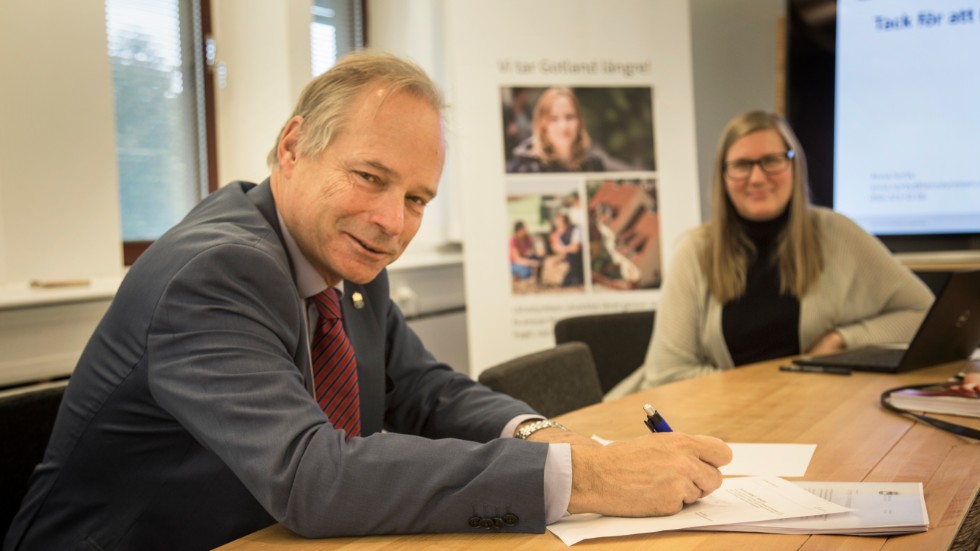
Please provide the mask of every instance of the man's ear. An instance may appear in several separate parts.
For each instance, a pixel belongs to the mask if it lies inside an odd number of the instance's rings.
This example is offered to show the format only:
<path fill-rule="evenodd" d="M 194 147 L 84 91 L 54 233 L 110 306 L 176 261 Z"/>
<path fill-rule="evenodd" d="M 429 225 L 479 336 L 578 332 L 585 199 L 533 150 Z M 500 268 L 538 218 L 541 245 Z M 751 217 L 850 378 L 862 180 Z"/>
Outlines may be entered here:
<path fill-rule="evenodd" d="M 299 154 L 298 149 L 302 133 L 303 118 L 300 116 L 294 116 L 288 121 L 281 134 L 277 149 L 277 153 L 280 169 L 287 177 L 298 160 Z"/>

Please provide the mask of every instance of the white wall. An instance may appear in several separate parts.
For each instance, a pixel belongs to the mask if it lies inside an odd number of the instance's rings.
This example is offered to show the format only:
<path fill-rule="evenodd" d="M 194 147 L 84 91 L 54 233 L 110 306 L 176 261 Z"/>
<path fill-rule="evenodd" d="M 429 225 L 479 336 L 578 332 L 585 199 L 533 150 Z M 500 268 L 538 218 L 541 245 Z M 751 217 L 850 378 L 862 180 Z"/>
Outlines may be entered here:
<path fill-rule="evenodd" d="M 122 256 L 111 73 L 107 50 L 103 4 L 97 1 L 67 2 L 58 0 L 0 1 L 0 166 L 0 286 L 36 279 L 87 278 L 118 275 L 122 267 Z"/>
<path fill-rule="evenodd" d="M 122 269 L 122 255 L 111 75 L 102 2 L 67 2 L 56 0 L 0 1 L 0 229 L 0 385 L 61 375 L 72 368 L 82 347 L 107 305 L 105 296 L 112 293 Z M 77 290 L 28 288 L 28 281 L 37 279 L 91 279 L 93 285 Z"/>
<path fill-rule="evenodd" d="M 310 48 L 309 44 L 310 0 L 212 0 L 213 37 L 217 45 L 217 61 L 225 76 L 216 85 L 216 111 L 218 162 L 217 178 L 220 186 L 235 180 L 261 181 L 269 175 L 265 160 L 282 126 L 289 116 L 303 87 L 310 79 Z"/>
<path fill-rule="evenodd" d="M 697 144 L 703 219 L 708 216 L 710 196 L 710 179 L 716 144 L 724 125 L 737 114 L 751 109 L 776 110 L 777 38 L 778 21 L 785 13 L 785 0 L 690 0 L 693 73 Z"/>
<path fill-rule="evenodd" d="M 367 45 L 370 49 L 388 52 L 410 60 L 421 66 L 445 92 L 448 84 L 444 66 L 444 30 L 441 16 L 445 0 L 366 0 L 367 22 Z M 413 243 L 406 252 L 407 256 L 426 254 L 436 247 L 447 242 L 458 242 L 462 240 L 460 194 L 454 190 L 461 185 L 455 163 L 455 156 L 450 152 L 447 159 L 437 198 L 427 205 L 423 223 Z M 453 136 L 455 127 L 451 106 L 447 113 L 447 138 L 450 150 L 454 148 Z"/>

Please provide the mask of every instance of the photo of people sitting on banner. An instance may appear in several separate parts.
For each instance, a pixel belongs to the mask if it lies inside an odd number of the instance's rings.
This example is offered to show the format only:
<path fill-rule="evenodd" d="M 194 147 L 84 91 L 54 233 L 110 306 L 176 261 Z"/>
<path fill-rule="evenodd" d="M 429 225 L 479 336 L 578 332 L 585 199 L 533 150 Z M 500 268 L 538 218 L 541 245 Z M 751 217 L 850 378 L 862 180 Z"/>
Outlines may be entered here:
<path fill-rule="evenodd" d="M 577 182 L 541 182 L 532 187 L 537 193 L 511 193 L 507 199 L 509 227 L 508 249 L 513 295 L 522 295 L 546 293 L 622 291 L 658 288 L 661 282 L 661 250 L 660 227 L 655 180 L 651 178 L 617 179 L 585 179 L 586 203 L 582 204 Z M 550 187 L 555 191 L 542 193 L 541 189 Z"/>
<path fill-rule="evenodd" d="M 583 292 L 585 283 L 585 243 L 583 235 L 582 213 L 577 191 L 566 195 L 521 195 L 508 197 L 508 207 L 512 230 L 508 244 L 513 294 L 572 292 Z"/>

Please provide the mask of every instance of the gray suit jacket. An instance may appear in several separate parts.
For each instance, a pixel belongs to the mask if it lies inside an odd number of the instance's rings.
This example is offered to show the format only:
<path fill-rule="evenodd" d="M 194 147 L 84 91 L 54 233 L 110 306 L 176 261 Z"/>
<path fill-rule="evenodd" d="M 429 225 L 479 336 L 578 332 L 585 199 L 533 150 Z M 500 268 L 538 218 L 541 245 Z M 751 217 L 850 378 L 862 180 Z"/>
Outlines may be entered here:
<path fill-rule="evenodd" d="M 363 437 L 345 443 L 312 398 L 304 300 L 297 293 L 268 181 L 259 186 L 235 181 L 203 201 L 134 264 L 86 348 L 71 379 L 45 457 L 33 475 L 31 487 L 5 541 L 4 549 L 206 549 L 277 522 L 310 537 L 391 533 L 484 531 L 472 519 L 507 518 L 501 531 L 544 531 L 543 470 L 547 445 L 497 437 L 509 419 L 532 411 L 526 404 L 492 392 L 437 361 L 427 352 L 390 298 L 386 272 L 364 287 L 345 281 L 344 321 L 358 358 Z M 355 310 L 349 299 L 354 290 L 364 295 L 365 307 Z"/>

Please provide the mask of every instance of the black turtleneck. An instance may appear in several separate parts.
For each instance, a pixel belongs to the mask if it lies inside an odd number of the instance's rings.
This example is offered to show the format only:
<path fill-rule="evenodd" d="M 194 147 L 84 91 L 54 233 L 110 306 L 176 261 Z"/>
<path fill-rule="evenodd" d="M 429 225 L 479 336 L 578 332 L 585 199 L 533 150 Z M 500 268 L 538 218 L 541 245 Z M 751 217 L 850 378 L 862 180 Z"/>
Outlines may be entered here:
<path fill-rule="evenodd" d="M 780 234 L 785 227 L 788 217 L 788 208 L 781 216 L 769 221 L 757 222 L 740 219 L 742 227 L 756 248 L 756 255 L 749 259 L 745 292 L 741 297 L 725 304 L 722 311 L 722 330 L 735 366 L 776 358 L 799 354 L 799 321 L 800 307 L 799 300 L 790 294 L 779 294 L 779 271 L 772 259 Z"/>

